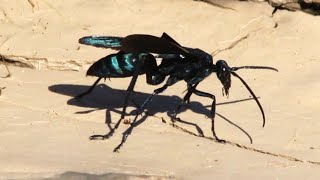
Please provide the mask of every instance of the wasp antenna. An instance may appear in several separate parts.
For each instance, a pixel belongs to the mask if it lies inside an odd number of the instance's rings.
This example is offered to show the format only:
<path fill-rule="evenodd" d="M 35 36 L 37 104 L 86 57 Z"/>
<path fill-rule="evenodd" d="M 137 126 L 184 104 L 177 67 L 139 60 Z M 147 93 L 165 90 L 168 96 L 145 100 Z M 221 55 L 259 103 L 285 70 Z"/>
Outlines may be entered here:
<path fill-rule="evenodd" d="M 231 70 L 232 71 L 236 71 L 240 69 L 265 69 L 272 70 L 277 72 L 279 71 L 275 68 L 266 66 L 242 66 L 240 67 L 234 67 L 230 68 Z"/>
<path fill-rule="evenodd" d="M 231 72 L 232 75 L 240 79 L 240 80 L 245 86 L 250 93 L 251 94 L 258 105 L 262 114 L 263 118 L 263 123 L 262 127 L 266 126 L 265 125 L 265 115 L 262 107 L 259 101 L 258 100 L 258 99 L 247 83 L 237 74 L 235 72 Z"/>

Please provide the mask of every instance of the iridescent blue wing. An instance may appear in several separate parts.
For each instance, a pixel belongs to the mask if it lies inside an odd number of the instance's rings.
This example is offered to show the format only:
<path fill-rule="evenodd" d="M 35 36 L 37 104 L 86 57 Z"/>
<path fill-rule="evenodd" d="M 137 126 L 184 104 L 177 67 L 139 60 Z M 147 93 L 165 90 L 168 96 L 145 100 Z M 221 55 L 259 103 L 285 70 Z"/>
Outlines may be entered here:
<path fill-rule="evenodd" d="M 122 37 L 108 36 L 87 36 L 79 39 L 79 43 L 81 44 L 90 45 L 95 47 L 108 48 L 115 49 L 119 50 L 121 47 L 121 42 L 123 38 Z"/>

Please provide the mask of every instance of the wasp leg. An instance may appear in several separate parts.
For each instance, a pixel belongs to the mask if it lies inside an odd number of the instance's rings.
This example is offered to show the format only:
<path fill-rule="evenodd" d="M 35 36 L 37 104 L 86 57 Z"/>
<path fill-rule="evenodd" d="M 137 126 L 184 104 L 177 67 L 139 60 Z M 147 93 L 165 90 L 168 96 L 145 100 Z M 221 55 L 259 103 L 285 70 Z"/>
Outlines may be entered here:
<path fill-rule="evenodd" d="M 166 76 L 159 72 L 159 67 L 157 65 L 156 60 L 154 56 L 150 54 L 150 55 L 147 56 L 147 60 L 144 61 L 144 68 L 146 75 L 146 80 L 147 84 L 152 85 L 157 85 L 161 83 L 165 80 Z"/>
<path fill-rule="evenodd" d="M 180 80 L 176 77 L 172 77 L 170 76 L 165 85 L 162 87 L 155 90 L 154 91 L 152 95 L 147 98 L 147 99 L 141 106 L 138 110 L 134 120 L 133 121 L 130 126 L 123 134 L 122 140 L 120 144 L 114 149 L 114 152 L 119 152 L 120 148 L 123 146 L 126 141 L 128 137 L 132 132 L 133 128 L 140 124 L 144 121 L 146 117 L 138 122 L 137 121 L 138 116 L 140 115 L 149 104 L 152 100 L 154 96 L 160 93 L 161 93 L 167 89 L 167 87 L 172 85 Z"/>
<path fill-rule="evenodd" d="M 160 93 L 164 91 L 168 86 L 166 83 L 163 87 L 156 89 L 152 95 L 146 100 L 138 110 L 134 120 L 133 121 L 130 126 L 123 134 L 122 140 L 120 144 L 114 149 L 114 152 L 119 152 L 120 148 L 123 146 L 126 141 L 128 137 L 132 132 L 133 128 L 137 126 L 137 119 L 138 117 L 143 111 L 155 95 Z M 144 121 L 146 117 L 145 116 L 144 120 L 140 120 L 139 123 L 140 124 Z"/>
<path fill-rule="evenodd" d="M 86 95 L 92 92 L 92 91 L 102 78 L 100 77 L 99 77 L 90 88 L 86 91 L 74 97 L 77 98 L 81 98 Z"/>
<path fill-rule="evenodd" d="M 199 96 L 211 98 L 213 100 L 211 108 L 211 121 L 212 125 L 211 130 L 213 134 L 214 139 L 215 138 L 217 142 L 222 143 L 226 143 L 226 141 L 218 138 L 215 132 L 215 125 L 214 121 L 215 117 L 216 103 L 216 99 L 214 95 L 209 93 L 204 92 L 197 90 L 194 88 L 190 87 L 189 90 L 190 90 L 195 94 Z"/>
<path fill-rule="evenodd" d="M 123 108 L 121 115 L 121 120 L 124 119 L 126 112 L 126 108 L 127 108 L 131 93 L 132 93 L 138 77 L 140 72 L 141 71 L 143 62 L 140 62 L 144 60 L 142 60 L 138 59 L 140 60 L 137 60 L 137 64 L 136 64 L 132 79 L 131 80 L 131 81 L 127 89 L 127 93 L 125 97 Z"/>
<path fill-rule="evenodd" d="M 173 113 L 173 119 L 177 119 L 176 116 L 177 116 L 177 112 L 180 111 L 180 110 L 182 106 L 190 103 L 190 98 L 193 93 L 191 89 L 197 89 L 196 88 L 199 83 L 198 83 L 194 85 L 193 85 L 190 90 L 189 88 L 187 94 L 185 95 L 182 102 L 181 102 Z"/>
<path fill-rule="evenodd" d="M 130 135 L 131 135 L 133 129 L 144 122 L 146 120 L 147 116 L 145 116 L 141 119 L 138 122 L 137 120 L 138 116 L 136 116 L 134 120 L 131 124 L 129 128 L 125 131 L 123 133 L 122 139 L 119 145 L 115 148 L 113 152 L 119 152 L 119 151 L 124 144 L 127 140 L 127 139 L 129 136 Z"/>

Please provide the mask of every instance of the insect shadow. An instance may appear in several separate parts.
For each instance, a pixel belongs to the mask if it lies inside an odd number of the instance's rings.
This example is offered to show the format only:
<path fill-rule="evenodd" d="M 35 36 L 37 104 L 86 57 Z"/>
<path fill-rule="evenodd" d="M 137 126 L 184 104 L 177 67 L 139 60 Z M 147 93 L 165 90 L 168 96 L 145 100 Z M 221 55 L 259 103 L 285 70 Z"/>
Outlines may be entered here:
<path fill-rule="evenodd" d="M 80 99 L 73 98 L 81 92 L 87 90 L 89 86 L 82 85 L 66 84 L 57 84 L 48 87 L 48 89 L 52 92 L 73 97 L 67 101 L 68 105 L 76 106 L 80 107 L 91 108 L 90 110 L 80 111 L 76 112 L 76 114 L 83 114 L 90 113 L 94 111 L 106 109 L 106 118 L 105 122 L 110 130 L 109 135 L 112 136 L 114 132 L 114 128 L 110 125 L 114 123 L 112 123 L 111 116 L 111 112 L 119 114 L 123 112 L 118 108 L 122 108 L 123 104 L 124 97 L 126 93 L 126 89 L 115 89 L 108 86 L 104 84 L 100 84 L 94 89 L 94 93 L 92 93 Z M 152 101 L 157 103 L 152 103 L 147 107 L 146 112 L 147 116 L 144 116 L 129 127 L 131 130 L 127 130 L 123 133 L 124 135 L 129 132 L 131 133 L 132 129 L 145 121 L 148 115 L 153 115 L 157 113 L 162 112 L 166 113 L 170 117 L 172 121 L 176 121 L 181 123 L 195 127 L 200 136 L 204 136 L 203 132 L 199 126 L 195 123 L 190 122 L 183 120 L 179 118 L 175 118 L 173 110 L 180 104 L 182 100 L 180 97 L 176 96 L 158 95 Z M 187 107 L 180 109 L 180 113 L 188 109 L 196 113 L 202 114 L 209 117 L 210 113 L 209 106 L 205 106 L 198 102 L 192 101 L 187 105 Z M 132 101 L 130 101 L 129 106 L 136 108 L 146 100 L 150 95 L 149 93 L 135 92 L 132 96 Z M 227 118 L 217 112 L 216 114 L 224 120 L 237 128 L 245 134 L 249 139 L 252 144 L 252 138 L 244 129 L 237 125 Z M 218 106 L 221 105 L 239 103 L 244 101 L 253 100 L 252 98 L 243 99 L 234 101 L 230 101 L 221 103 L 217 103 Z M 136 109 L 128 113 L 130 115 L 136 115 Z"/>

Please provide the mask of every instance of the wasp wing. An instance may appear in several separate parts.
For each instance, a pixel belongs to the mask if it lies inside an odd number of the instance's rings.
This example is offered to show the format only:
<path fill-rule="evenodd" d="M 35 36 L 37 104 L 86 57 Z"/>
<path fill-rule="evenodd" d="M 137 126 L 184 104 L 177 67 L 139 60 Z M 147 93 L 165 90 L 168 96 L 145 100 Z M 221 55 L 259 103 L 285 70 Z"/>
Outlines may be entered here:
<path fill-rule="evenodd" d="M 122 37 L 108 36 L 86 36 L 79 39 L 79 41 L 80 44 L 90 45 L 95 47 L 108 48 L 119 50 L 121 47 L 121 42 L 123 38 Z"/>
<path fill-rule="evenodd" d="M 159 54 L 154 57 L 159 58 L 161 58 L 170 60 L 171 58 L 171 60 L 174 59 L 179 59 L 183 58 L 179 55 L 181 54 Z M 164 32 L 160 38 L 170 41 L 170 42 L 175 44 L 179 46 L 181 45 L 178 43 L 166 33 Z"/>
<path fill-rule="evenodd" d="M 166 54 L 178 54 L 189 58 L 196 59 L 198 58 L 181 46 L 168 40 L 165 38 L 160 38 L 155 36 L 142 34 L 134 34 L 126 37 L 121 41 L 121 50 L 122 50 L 127 53 L 145 53 Z M 168 37 L 172 39 L 169 35 Z"/>
<path fill-rule="evenodd" d="M 165 39 L 171 42 L 172 43 L 177 44 L 175 45 L 182 46 L 177 42 L 171 37 L 166 33 L 164 32 L 161 37 L 163 39 Z"/>

